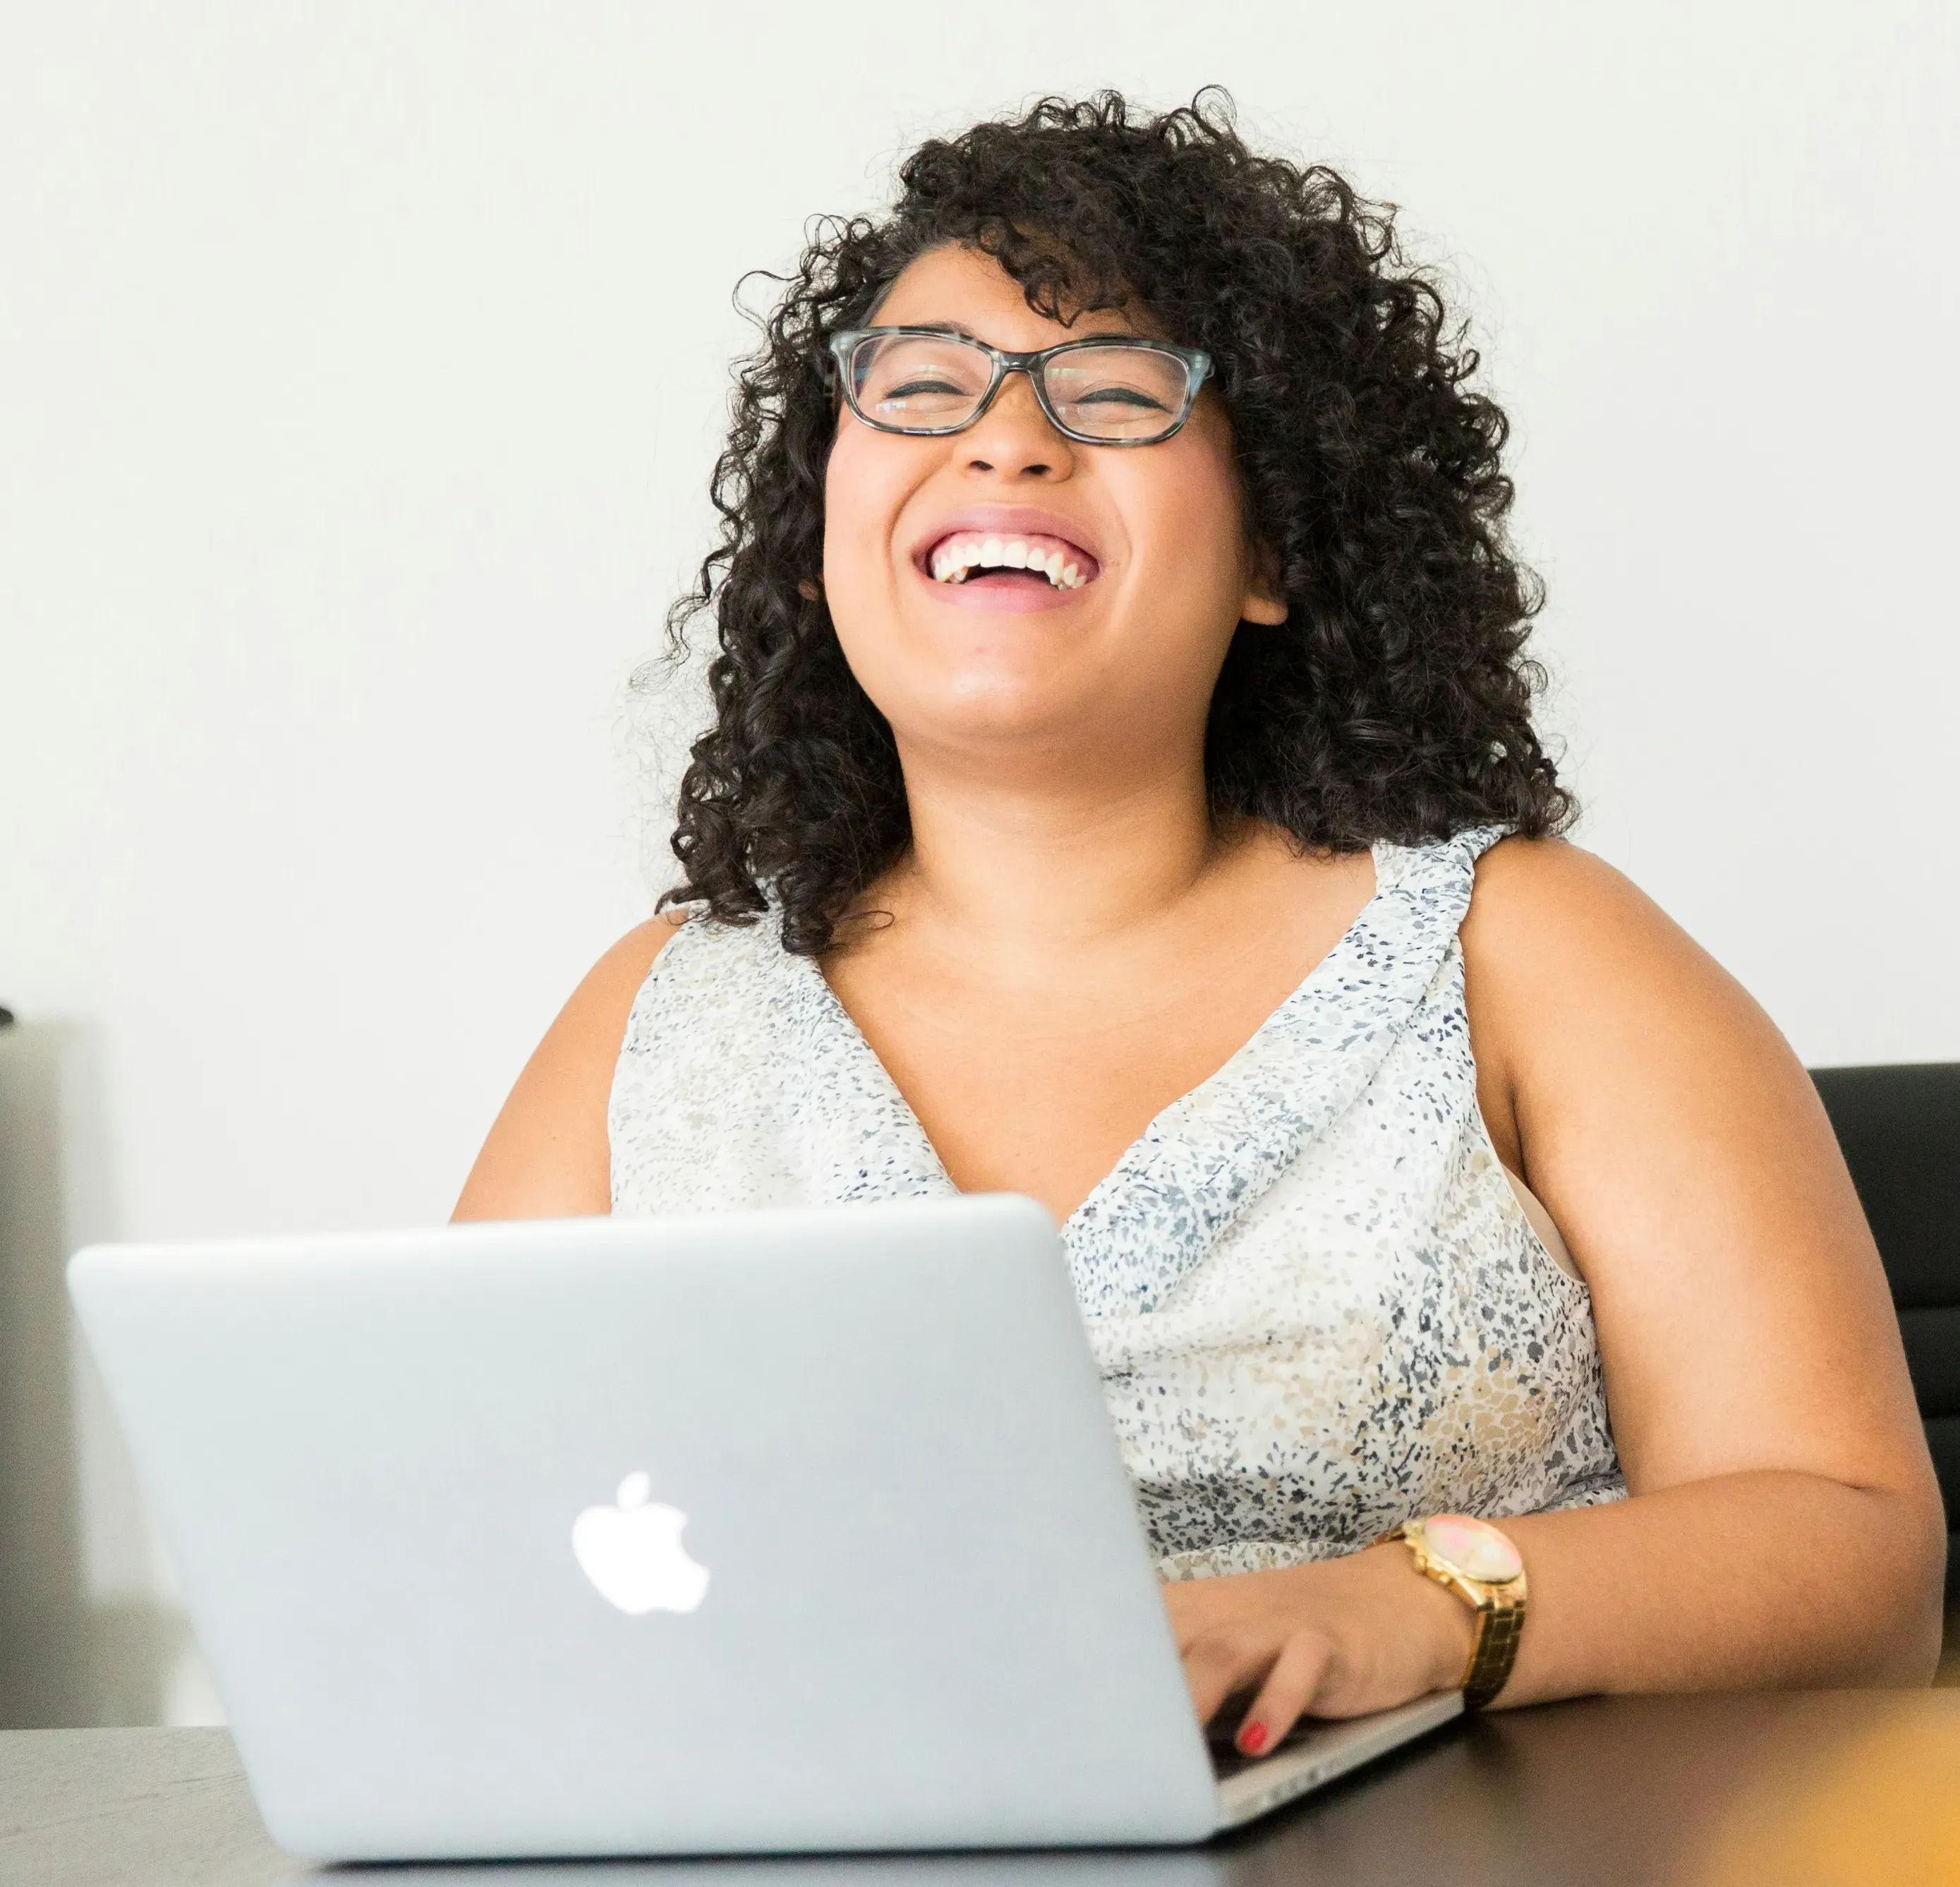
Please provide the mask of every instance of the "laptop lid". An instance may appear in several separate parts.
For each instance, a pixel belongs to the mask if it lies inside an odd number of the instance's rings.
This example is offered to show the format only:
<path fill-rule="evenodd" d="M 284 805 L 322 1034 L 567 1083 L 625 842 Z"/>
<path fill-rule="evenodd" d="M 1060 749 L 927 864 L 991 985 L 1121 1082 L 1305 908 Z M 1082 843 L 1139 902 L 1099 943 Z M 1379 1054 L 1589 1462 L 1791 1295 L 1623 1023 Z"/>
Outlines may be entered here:
<path fill-rule="evenodd" d="M 1052 1221 L 1032 1201 L 998 1197 L 660 1220 L 536 1221 L 353 1238 L 88 1249 L 72 1261 L 71 1291 L 154 1500 L 269 1831 L 298 1854 L 383 1859 L 1192 1841 L 1214 1828 L 1220 1805 Z"/>

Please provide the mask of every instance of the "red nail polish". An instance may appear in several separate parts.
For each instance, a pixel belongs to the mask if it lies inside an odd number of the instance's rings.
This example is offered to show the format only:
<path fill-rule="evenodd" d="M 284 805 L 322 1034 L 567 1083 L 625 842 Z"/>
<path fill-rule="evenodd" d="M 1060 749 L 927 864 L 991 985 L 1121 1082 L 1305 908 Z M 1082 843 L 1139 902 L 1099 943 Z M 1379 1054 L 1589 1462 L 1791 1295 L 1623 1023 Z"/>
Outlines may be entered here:
<path fill-rule="evenodd" d="M 1268 1731 L 1263 1723 L 1255 1722 L 1243 1726 L 1239 1733 L 1238 1740 L 1240 1747 L 1245 1753 L 1256 1755 L 1264 1749 L 1268 1739 Z"/>

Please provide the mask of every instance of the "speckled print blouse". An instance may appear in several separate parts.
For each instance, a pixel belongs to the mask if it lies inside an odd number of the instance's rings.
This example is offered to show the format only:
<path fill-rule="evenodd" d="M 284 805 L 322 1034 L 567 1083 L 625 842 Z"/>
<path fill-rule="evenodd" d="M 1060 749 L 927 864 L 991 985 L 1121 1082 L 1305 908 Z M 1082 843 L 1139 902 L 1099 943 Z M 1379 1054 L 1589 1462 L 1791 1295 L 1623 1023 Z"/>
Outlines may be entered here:
<path fill-rule="evenodd" d="M 1216 1075 L 1161 1112 L 1064 1227 L 1068 1262 L 1119 1439 L 1165 1577 L 1240 1571 L 1331 1556 L 1364 1545 L 1404 1519 L 1446 1510 L 1497 1517 L 1621 1497 L 1588 1293 L 1540 1244 L 1497 1162 L 1477 1106 L 1458 934 L 1488 831 L 1414 848 L 1376 847 L 1376 892 L 1332 951 Z M 741 928 L 693 920 L 663 948 L 635 1004 L 615 1077 L 609 1118 L 614 1211 L 635 1215 L 947 1195 L 956 1190 L 910 1109 L 813 962 L 784 953 L 772 922 Z"/>

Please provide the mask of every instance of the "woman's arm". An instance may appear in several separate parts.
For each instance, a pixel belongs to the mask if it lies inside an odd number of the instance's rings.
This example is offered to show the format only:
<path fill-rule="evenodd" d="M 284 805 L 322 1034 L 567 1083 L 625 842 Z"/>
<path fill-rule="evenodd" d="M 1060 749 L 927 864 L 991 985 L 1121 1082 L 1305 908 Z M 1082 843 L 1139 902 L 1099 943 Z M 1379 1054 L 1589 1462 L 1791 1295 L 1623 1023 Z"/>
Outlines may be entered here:
<path fill-rule="evenodd" d="M 1827 1120 L 1806 1074 L 1758 1006 L 1655 906 L 1611 868 L 1574 848 L 1510 841 L 1486 857 L 1462 937 L 1482 1108 L 1498 1150 L 1548 1208 L 1592 1290 L 1614 1434 L 1633 1497 L 1613 1507 L 1505 1520 L 1529 1570 L 1532 1606 L 1505 1704 L 1598 1691 L 1924 1682 L 1937 1653 L 1943 1520 L 1883 1274 Z M 1169 1589 L 1201 1710 L 1258 1682 L 1265 1686 L 1249 1714 L 1275 1741 L 1299 1708 L 1347 1714 L 1461 1678 L 1470 1615 L 1392 1545 L 1334 1564 Z"/>
<path fill-rule="evenodd" d="M 1487 1122 L 1514 1135 L 1524 1176 L 1560 1225 L 1592 1292 L 1615 1440 L 1634 1500 L 1624 1507 L 1519 1522 L 1513 1531 L 1545 1576 L 1510 1694 L 1517 1701 L 1577 1690 L 1924 1680 L 1937 1653 L 1943 1519 L 1879 1257 L 1814 1085 L 1765 1015 L 1729 977 L 1619 873 L 1570 846 L 1512 842 L 1485 861 L 1464 940 Z"/>
<path fill-rule="evenodd" d="M 486 1139 L 452 1215 L 454 1220 L 604 1215 L 610 1208 L 610 1169 L 606 1115 L 613 1072 L 633 1001 L 660 950 L 673 933 L 675 921 L 663 915 L 635 928 L 609 950 L 575 990 L 520 1074 Z"/>

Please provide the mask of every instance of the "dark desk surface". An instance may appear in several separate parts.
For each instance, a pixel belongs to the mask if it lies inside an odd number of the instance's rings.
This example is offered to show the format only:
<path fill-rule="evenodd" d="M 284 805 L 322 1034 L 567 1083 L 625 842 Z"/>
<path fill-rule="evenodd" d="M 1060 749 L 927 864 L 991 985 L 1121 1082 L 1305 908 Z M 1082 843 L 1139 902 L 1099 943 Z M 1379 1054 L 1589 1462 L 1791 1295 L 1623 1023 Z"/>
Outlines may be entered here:
<path fill-rule="evenodd" d="M 1672 1887 L 1960 1886 L 1960 1691 L 1586 1699 L 1459 1725 L 1236 1836 L 1202 1849 L 1141 1853 L 362 1869 L 330 1876 L 348 1887 L 1026 1887 L 1055 1880 L 1078 1887 L 1355 1887 L 1433 1882 L 1437 1887 L 1611 1887 L 1663 1882 Z M 268 1887 L 308 1878 L 310 1869 L 272 1847 L 258 1822 L 228 1736 L 223 1730 L 128 1729 L 0 1733 L 0 1884 L 10 1887 Z"/>

